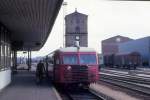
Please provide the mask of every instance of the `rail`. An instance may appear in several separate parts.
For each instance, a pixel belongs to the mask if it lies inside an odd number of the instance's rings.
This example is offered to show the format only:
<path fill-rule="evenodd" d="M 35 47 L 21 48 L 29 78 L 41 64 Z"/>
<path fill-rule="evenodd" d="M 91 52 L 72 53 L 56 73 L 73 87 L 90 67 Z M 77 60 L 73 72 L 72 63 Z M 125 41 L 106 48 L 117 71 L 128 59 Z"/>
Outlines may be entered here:
<path fill-rule="evenodd" d="M 145 95 L 150 95 L 150 85 L 138 83 L 138 81 L 134 81 L 133 83 L 133 79 L 129 81 L 130 80 L 125 80 L 124 78 L 116 77 L 109 76 L 105 75 L 106 76 L 102 75 L 101 76 L 100 81 L 102 81 L 116 85 L 122 87 L 132 90 L 139 92 Z"/>
<path fill-rule="evenodd" d="M 80 89 L 82 90 L 74 91 L 67 91 L 67 95 L 69 98 L 69 100 L 106 100 L 100 96 L 99 95 L 95 93 L 90 91 L 91 90 L 86 90 Z"/>
<path fill-rule="evenodd" d="M 123 78 L 123 80 L 137 83 L 145 84 L 150 85 L 150 78 L 140 77 L 142 76 L 138 77 L 140 76 L 136 76 L 127 75 L 123 74 L 125 75 L 116 73 L 110 74 L 106 73 L 102 73 L 99 75 L 103 77 L 107 77 L 112 76 L 110 77 L 116 78 L 122 80 Z"/>
<path fill-rule="evenodd" d="M 68 89 L 60 88 L 56 87 L 56 88 L 60 94 L 62 98 L 62 100 L 108 100 L 110 99 L 106 99 L 102 97 L 102 96 L 95 92 L 90 90 L 91 89 L 78 88 L 74 88 Z"/>

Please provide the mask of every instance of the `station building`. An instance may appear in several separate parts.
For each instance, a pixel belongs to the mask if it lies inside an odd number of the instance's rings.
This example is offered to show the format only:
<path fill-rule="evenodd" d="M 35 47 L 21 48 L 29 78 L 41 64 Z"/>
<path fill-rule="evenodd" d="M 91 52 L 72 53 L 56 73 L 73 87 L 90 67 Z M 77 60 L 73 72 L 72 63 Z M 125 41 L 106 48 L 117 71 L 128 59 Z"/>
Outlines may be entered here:
<path fill-rule="evenodd" d="M 145 66 L 149 66 L 150 64 L 150 37 L 146 37 L 138 39 L 137 39 L 133 41 L 129 41 L 124 43 L 119 44 L 119 52 L 123 52 L 121 53 L 126 52 L 139 52 L 141 54 L 142 58 L 141 57 L 142 61 L 142 65 Z"/>
<path fill-rule="evenodd" d="M 82 47 L 87 47 L 88 45 L 88 30 L 87 26 L 88 16 L 84 14 L 80 13 L 76 10 L 75 12 L 70 14 L 65 17 L 65 26 L 66 24 L 65 31 L 65 47 L 67 47 L 74 46 L 74 42 L 77 41 L 79 41 L 79 45 Z"/>
<path fill-rule="evenodd" d="M 11 72 L 10 68 L 11 64 L 11 46 L 10 33 L 6 27 L 4 27 L 1 23 L 0 25 L 0 89 L 4 87 L 6 85 L 10 83 L 11 79 Z"/>
<path fill-rule="evenodd" d="M 46 41 L 50 33 L 62 4 L 63 0 L 0 0 L 0 90 L 4 88 L 6 86 L 11 82 L 11 73 L 17 70 L 17 51 L 27 51 L 31 59 L 31 51 L 37 51 L 42 48 Z"/>

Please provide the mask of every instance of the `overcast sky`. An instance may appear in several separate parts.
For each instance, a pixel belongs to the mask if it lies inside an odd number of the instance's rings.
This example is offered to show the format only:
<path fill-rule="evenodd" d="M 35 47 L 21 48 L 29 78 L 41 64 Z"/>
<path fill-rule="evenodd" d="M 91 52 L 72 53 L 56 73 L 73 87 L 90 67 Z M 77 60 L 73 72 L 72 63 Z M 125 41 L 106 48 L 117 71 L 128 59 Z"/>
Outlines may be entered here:
<path fill-rule="evenodd" d="M 65 0 L 68 4 L 66 7 L 66 13 L 69 14 L 75 11 L 75 8 L 77 8 L 77 11 L 88 15 L 88 37 L 89 47 L 95 48 L 98 52 L 101 52 L 101 41 L 108 38 L 118 35 L 120 35 L 135 39 L 148 36 L 150 35 L 150 2 L 148 1 L 114 1 L 94 0 Z M 46 43 L 42 49 L 39 52 L 33 53 L 33 56 L 44 56 L 49 53 L 55 50 L 63 45 L 63 18 L 63 10 L 62 7 L 57 18 L 55 22 L 55 24 L 52 30 Z"/>

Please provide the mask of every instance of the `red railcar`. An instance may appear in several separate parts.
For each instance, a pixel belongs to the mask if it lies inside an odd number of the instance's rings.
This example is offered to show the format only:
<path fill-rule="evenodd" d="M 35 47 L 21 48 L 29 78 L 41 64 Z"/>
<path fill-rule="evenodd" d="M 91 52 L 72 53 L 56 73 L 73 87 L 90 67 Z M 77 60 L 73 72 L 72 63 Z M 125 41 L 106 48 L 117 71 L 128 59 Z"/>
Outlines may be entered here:
<path fill-rule="evenodd" d="M 55 51 L 52 57 L 52 54 L 48 55 L 49 63 L 49 75 L 52 76 L 54 82 L 57 83 L 65 85 L 75 84 L 79 84 L 88 85 L 97 81 L 99 77 L 98 64 L 98 59 L 96 51 L 90 48 L 84 47 L 76 48 L 78 47 L 68 47 L 64 48 L 61 48 Z M 53 65 L 50 64 L 50 63 L 52 60 L 53 58 Z"/>

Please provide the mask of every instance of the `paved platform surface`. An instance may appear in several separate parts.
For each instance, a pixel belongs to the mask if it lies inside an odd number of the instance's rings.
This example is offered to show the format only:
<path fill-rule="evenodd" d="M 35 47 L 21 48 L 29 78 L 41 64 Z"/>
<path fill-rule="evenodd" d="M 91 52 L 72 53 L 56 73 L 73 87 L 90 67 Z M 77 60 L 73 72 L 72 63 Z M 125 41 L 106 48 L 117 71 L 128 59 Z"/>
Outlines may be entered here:
<path fill-rule="evenodd" d="M 51 84 L 44 81 L 41 85 L 36 85 L 35 80 L 35 73 L 33 72 L 24 71 L 20 71 L 19 73 L 12 77 L 12 83 L 7 87 L 0 92 L 0 100 L 57 100 L 57 98 L 55 92 L 54 93 L 53 88 Z"/>

